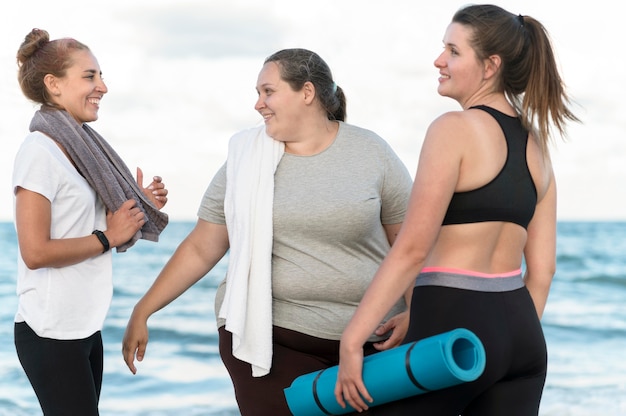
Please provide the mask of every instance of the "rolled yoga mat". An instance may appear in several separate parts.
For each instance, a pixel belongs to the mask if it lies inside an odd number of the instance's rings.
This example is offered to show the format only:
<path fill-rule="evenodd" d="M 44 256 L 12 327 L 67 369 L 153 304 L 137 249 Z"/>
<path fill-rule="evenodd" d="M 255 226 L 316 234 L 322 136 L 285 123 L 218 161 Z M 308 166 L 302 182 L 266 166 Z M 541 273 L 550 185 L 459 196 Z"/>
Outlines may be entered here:
<path fill-rule="evenodd" d="M 479 338 L 472 332 L 462 327 L 454 330 L 373 354 L 364 358 L 363 367 L 363 381 L 374 402 L 368 403 L 370 407 L 476 380 L 484 370 L 486 358 L 484 348 Z M 345 410 L 338 404 L 333 393 L 337 378 L 338 366 L 298 376 L 284 391 L 289 408 L 294 416 L 320 416 L 344 414 L 355 411 L 347 402 Z"/>

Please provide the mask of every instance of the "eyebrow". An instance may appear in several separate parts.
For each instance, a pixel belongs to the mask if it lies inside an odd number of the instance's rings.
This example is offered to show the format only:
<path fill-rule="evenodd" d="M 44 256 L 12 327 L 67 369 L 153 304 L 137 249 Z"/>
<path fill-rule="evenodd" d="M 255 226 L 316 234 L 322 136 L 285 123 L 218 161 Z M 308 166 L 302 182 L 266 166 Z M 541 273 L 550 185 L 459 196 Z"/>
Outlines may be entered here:
<path fill-rule="evenodd" d="M 268 86 L 272 87 L 274 85 L 270 82 L 267 82 L 255 87 L 256 90 L 258 91 L 260 89 L 268 87 Z"/>

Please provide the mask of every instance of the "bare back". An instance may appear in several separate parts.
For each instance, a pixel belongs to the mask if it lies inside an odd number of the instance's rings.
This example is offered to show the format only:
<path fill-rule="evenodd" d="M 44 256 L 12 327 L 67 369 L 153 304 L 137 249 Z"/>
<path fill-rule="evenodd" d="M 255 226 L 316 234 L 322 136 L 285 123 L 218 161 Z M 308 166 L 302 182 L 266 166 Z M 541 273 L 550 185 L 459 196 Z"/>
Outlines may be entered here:
<path fill-rule="evenodd" d="M 477 271 L 485 273 L 503 273 L 519 268 L 527 241 L 527 229 L 513 222 L 501 221 L 482 221 L 445 225 L 441 228 L 435 243 L 426 261 L 425 266 L 435 266 Z M 504 133 L 497 121 L 489 114 L 483 111 L 472 109 L 457 113 L 460 119 L 456 122 L 463 124 L 459 137 L 454 140 L 459 143 L 460 161 L 455 193 L 471 191 L 489 184 L 502 170 L 506 160 L 508 151 Z M 537 195 L 537 201 L 541 201 L 546 193 L 552 176 L 552 170 L 548 158 L 544 156 L 532 135 L 528 141 L 526 151 L 526 160 Z"/>

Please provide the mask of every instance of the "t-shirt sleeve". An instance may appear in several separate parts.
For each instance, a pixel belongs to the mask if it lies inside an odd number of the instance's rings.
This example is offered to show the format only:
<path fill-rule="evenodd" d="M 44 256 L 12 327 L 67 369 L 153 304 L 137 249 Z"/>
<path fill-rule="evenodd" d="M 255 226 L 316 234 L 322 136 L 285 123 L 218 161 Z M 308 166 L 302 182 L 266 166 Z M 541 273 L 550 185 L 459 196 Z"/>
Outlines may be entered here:
<path fill-rule="evenodd" d="M 381 220 L 382 224 L 394 224 L 401 223 L 404 219 L 408 205 L 413 181 L 405 165 L 389 145 L 387 145 L 385 157 L 385 174 L 382 192 Z"/>
<path fill-rule="evenodd" d="M 224 211 L 224 203 L 226 188 L 226 164 L 224 164 L 215 175 L 204 194 L 198 212 L 198 217 L 201 219 L 212 223 L 225 225 L 226 223 Z"/>
<path fill-rule="evenodd" d="M 19 149 L 14 161 L 14 166 L 12 180 L 12 184 L 14 195 L 18 187 L 40 194 L 52 202 L 57 192 L 60 182 L 58 164 L 57 160 L 51 155 L 50 151 L 35 140 L 26 140 Z"/>

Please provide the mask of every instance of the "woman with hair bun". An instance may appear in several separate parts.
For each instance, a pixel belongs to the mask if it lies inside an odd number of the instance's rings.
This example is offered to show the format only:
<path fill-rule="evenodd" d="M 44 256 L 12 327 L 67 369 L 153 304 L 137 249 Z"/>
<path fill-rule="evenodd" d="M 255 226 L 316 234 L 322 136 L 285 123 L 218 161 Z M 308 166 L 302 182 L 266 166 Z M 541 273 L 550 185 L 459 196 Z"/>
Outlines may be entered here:
<path fill-rule="evenodd" d="M 346 101 L 343 91 L 334 81 L 329 67 L 317 54 L 305 49 L 287 49 L 276 52 L 265 60 L 255 85 L 259 96 L 254 107 L 264 120 L 262 125 L 239 133 L 231 138 L 227 161 L 208 187 L 199 209 L 197 225 L 181 244 L 149 290 L 135 307 L 127 328 L 123 346 L 124 357 L 132 373 L 136 371 L 134 359 L 143 360 L 148 340 L 147 320 L 153 313 L 167 305 L 205 275 L 229 251 L 228 274 L 217 291 L 216 306 L 220 354 L 232 379 L 239 408 L 243 416 L 274 416 L 291 415 L 283 391 L 298 375 L 337 365 L 339 339 L 380 262 L 393 242 L 404 216 L 412 181 L 407 169 L 385 141 L 372 131 L 346 123 Z M 368 337 L 366 348 L 370 353 L 396 345 L 403 339 L 407 324 L 406 302 L 400 298 L 380 320 L 377 333 Z"/>
<path fill-rule="evenodd" d="M 103 351 L 101 331 L 112 297 L 112 250 L 125 251 L 140 238 L 155 241 L 167 223 L 167 216 L 159 211 L 167 202 L 167 190 L 158 176 L 144 189 L 142 173 L 138 168 L 136 182 L 124 163 L 108 144 L 88 123 L 97 120 L 101 100 L 108 91 L 97 60 L 87 46 L 70 37 L 50 41 L 47 31 L 34 28 L 25 38 L 17 54 L 19 82 L 25 97 L 41 106 L 32 118 L 28 134 L 16 155 L 12 180 L 15 206 L 15 223 L 19 247 L 17 283 L 18 309 L 15 319 L 15 344 L 18 356 L 46 416 L 97 416 L 103 373 Z"/>

